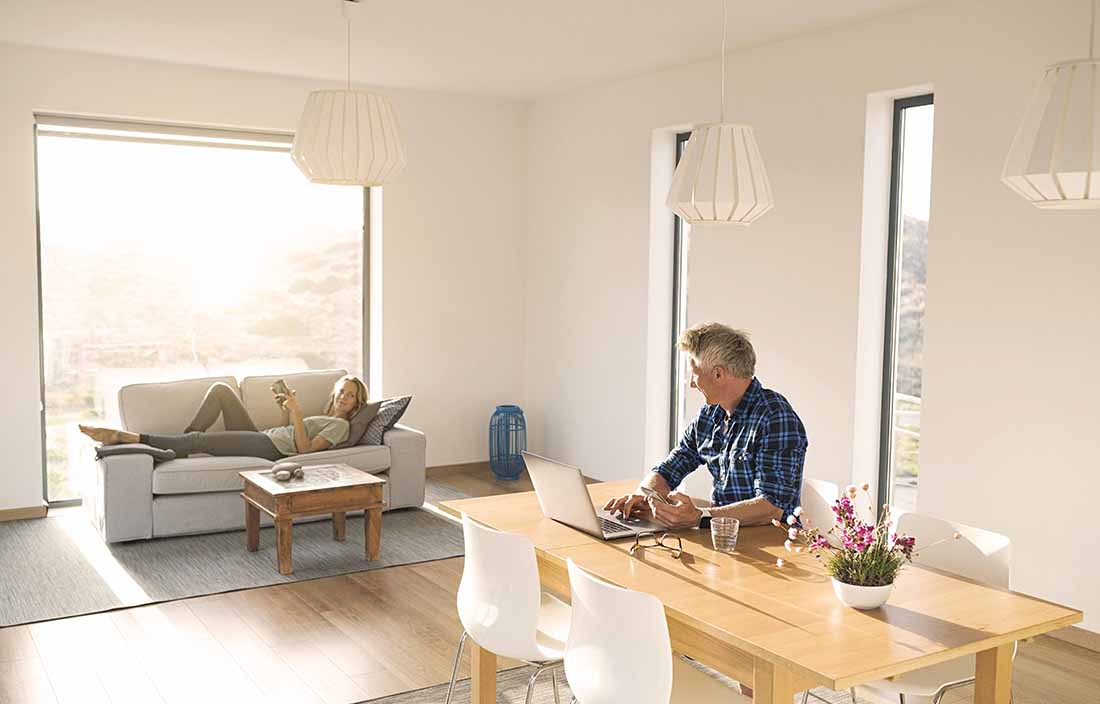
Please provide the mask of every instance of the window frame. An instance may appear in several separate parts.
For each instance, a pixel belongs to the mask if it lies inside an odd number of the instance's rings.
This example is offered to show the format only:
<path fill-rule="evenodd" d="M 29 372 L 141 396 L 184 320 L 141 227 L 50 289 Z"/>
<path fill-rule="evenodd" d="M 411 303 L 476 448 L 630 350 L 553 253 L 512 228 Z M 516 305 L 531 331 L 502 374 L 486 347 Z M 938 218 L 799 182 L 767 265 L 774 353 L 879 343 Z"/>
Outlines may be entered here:
<path fill-rule="evenodd" d="M 890 502 L 894 479 L 892 469 L 894 445 L 894 410 L 896 354 L 897 316 L 897 300 L 900 272 L 900 223 L 902 163 L 904 132 L 904 111 L 910 108 L 934 105 L 934 93 L 928 93 L 919 95 L 895 99 L 893 103 L 892 132 L 886 279 L 881 403 L 877 505 L 879 509 Z"/>
<path fill-rule="evenodd" d="M 677 346 L 687 310 L 681 311 L 682 287 L 686 284 L 681 273 L 684 267 L 683 259 L 686 253 L 684 247 L 684 220 L 676 213 L 673 217 L 672 292 L 671 342 L 669 421 L 669 439 L 670 451 L 678 446 L 680 439 L 678 424 L 679 414 L 682 403 L 683 395 L 679 377 L 680 371 L 679 352 Z M 675 141 L 675 160 L 674 167 L 678 166 L 691 135 L 691 131 L 677 133 Z"/>
<path fill-rule="evenodd" d="M 39 183 L 38 138 L 40 134 L 132 142 L 174 143 L 183 146 L 200 146 L 259 151 L 284 151 L 289 157 L 293 133 L 229 128 L 210 128 L 168 123 L 120 120 L 107 118 L 74 117 L 52 113 L 35 113 L 32 130 L 33 188 L 35 207 L 35 236 L 40 408 L 39 414 L 42 482 L 42 498 L 49 509 L 82 505 L 82 498 L 51 500 L 49 492 L 49 474 L 46 405 L 46 384 L 43 276 L 43 261 Z M 362 304 L 362 373 L 364 379 L 370 379 L 370 257 L 371 241 L 370 218 L 371 187 L 362 187 Z M 99 136 L 74 132 L 66 134 L 64 128 L 114 130 L 132 133 L 127 135 Z M 141 137 L 142 133 L 173 135 L 178 139 L 170 140 Z M 251 138 L 268 144 L 226 143 Z M 218 140 L 223 143 L 200 143 L 203 139 Z"/>

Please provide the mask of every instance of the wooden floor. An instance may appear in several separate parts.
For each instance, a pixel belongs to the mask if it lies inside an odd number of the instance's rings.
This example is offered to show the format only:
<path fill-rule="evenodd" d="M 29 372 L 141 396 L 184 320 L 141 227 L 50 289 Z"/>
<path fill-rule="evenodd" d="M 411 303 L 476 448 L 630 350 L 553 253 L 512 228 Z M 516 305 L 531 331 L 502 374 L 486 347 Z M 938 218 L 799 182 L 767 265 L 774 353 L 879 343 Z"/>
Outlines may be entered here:
<path fill-rule="evenodd" d="M 76 703 L 205 704 L 265 702 L 346 704 L 438 684 L 448 680 L 461 626 L 454 611 L 455 596 L 462 569 L 462 557 L 323 579 L 273 586 L 23 626 L 0 629 L 0 703 L 72 702 Z M 1100 654 L 1043 636 L 1021 646 L 1014 673 L 1015 704 L 1077 704 L 1100 701 Z M 433 475 L 434 479 L 476 496 L 531 489 L 528 482 L 500 482 L 484 474 L 455 469 Z M 963 689 L 945 699 L 945 703 L 972 702 L 972 692 Z M 501 668 L 515 666 L 514 662 L 501 661 Z M 460 674 L 467 677 L 466 662 Z"/>

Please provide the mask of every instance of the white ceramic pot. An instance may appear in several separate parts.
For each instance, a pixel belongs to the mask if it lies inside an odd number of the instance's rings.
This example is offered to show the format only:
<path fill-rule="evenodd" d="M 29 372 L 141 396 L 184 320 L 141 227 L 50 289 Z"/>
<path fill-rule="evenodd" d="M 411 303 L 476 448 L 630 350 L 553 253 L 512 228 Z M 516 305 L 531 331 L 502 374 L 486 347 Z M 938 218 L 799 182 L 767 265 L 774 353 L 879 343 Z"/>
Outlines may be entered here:
<path fill-rule="evenodd" d="M 874 587 L 850 585 L 833 578 L 832 581 L 834 592 L 839 600 L 845 605 L 855 609 L 866 610 L 878 608 L 887 602 L 893 590 L 893 583 L 887 585 Z"/>

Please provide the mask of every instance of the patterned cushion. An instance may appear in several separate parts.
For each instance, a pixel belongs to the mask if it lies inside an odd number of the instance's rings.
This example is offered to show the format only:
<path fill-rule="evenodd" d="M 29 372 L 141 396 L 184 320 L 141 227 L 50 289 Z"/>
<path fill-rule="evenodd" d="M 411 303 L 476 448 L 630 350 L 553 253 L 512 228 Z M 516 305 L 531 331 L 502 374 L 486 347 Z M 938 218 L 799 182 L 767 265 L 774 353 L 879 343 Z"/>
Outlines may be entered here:
<path fill-rule="evenodd" d="M 400 420 L 412 399 L 412 395 L 387 399 L 382 401 L 376 417 L 370 422 L 359 444 L 367 445 L 380 445 L 386 431 L 393 427 Z"/>
<path fill-rule="evenodd" d="M 383 402 L 381 401 L 369 401 L 349 420 L 349 433 L 347 439 L 329 449 L 341 449 L 354 446 L 360 443 L 370 424 L 376 417 Z"/>

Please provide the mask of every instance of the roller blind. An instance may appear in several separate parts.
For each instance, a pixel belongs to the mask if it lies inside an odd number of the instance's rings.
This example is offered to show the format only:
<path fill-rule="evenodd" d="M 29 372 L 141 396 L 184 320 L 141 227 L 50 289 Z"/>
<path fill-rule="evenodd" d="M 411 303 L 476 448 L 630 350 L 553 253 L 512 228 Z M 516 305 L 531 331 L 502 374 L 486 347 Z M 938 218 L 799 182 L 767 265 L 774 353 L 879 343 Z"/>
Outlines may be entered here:
<path fill-rule="evenodd" d="M 38 135 L 107 140 L 266 151 L 290 153 L 294 135 L 288 132 L 273 132 L 223 128 L 210 128 L 179 124 L 138 122 L 101 118 L 78 117 L 44 113 L 35 113 L 35 128 Z"/>

